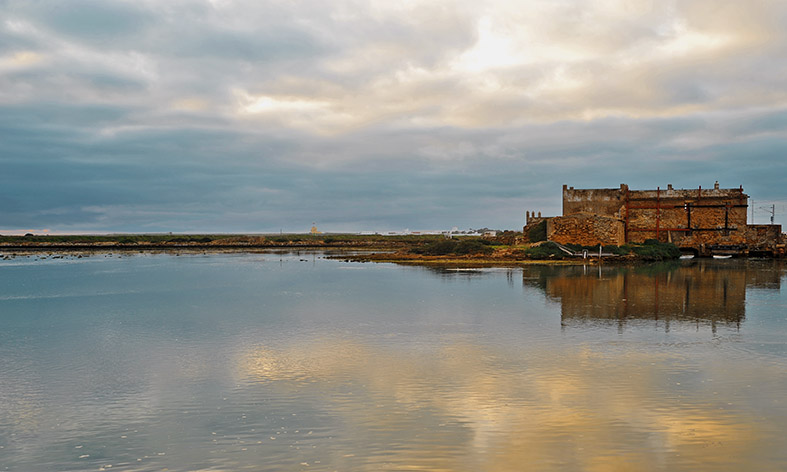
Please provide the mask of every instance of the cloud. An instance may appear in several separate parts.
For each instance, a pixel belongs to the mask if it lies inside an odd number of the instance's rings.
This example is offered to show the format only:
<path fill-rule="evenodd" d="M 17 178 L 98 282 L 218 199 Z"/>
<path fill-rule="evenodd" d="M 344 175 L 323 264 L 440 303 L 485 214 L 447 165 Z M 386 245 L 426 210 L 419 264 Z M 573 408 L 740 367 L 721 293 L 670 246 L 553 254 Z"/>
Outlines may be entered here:
<path fill-rule="evenodd" d="M 310 2 L 176 1 L 31 2 L 8 0 L 0 4 L 0 129 L 6 148 L 0 159 L 9 170 L 2 178 L 15 188 L 0 191 L 8 201 L 27 203 L 4 212 L 27 215 L 25 226 L 52 226 L 47 212 L 57 205 L 71 208 L 73 226 L 113 229 L 151 225 L 166 229 L 224 226 L 215 230 L 289 227 L 288 217 L 325 223 L 343 228 L 439 226 L 520 226 L 523 209 L 536 205 L 545 212 L 559 212 L 559 185 L 615 187 L 622 182 L 647 188 L 669 183 L 691 187 L 719 179 L 783 202 L 787 197 L 778 189 L 787 105 L 784 21 L 787 10 L 780 2 L 763 0 L 737 5 L 706 1 L 599 0 L 590 2 L 389 2 L 367 1 Z M 257 208 L 255 186 L 282 190 L 264 211 Z M 105 209 L 100 223 L 79 210 L 84 207 Z M 242 216 L 259 211 L 260 223 L 249 224 Z M 742 173 L 740 159 L 755 160 Z M 182 213 L 191 204 L 208 210 Z M 108 196 L 111 184 L 123 198 Z M 154 218 L 157 207 L 169 217 Z"/>

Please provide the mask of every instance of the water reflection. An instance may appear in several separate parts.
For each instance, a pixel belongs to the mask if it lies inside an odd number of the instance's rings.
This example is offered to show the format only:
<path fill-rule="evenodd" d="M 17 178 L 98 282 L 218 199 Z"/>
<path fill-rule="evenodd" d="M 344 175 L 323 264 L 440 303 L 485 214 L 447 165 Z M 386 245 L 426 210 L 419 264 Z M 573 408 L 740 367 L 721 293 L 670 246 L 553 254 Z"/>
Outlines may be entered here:
<path fill-rule="evenodd" d="M 596 348 L 582 347 L 520 352 L 459 342 L 438 342 L 426 352 L 391 349 L 338 338 L 326 338 L 275 349 L 260 346 L 241 355 L 238 365 L 239 384 L 249 391 L 267 392 L 268 397 L 297 397 L 306 402 L 307 410 L 321 411 L 341 427 L 341 439 L 331 441 L 328 437 L 336 429 L 315 430 L 319 437 L 300 435 L 294 444 L 318 444 L 323 454 L 303 453 L 306 462 L 313 463 L 318 457 L 341 470 L 522 470 L 535 463 L 540 470 L 735 470 L 742 463 L 767 465 L 774 423 L 757 419 L 758 402 L 746 397 L 747 391 L 716 393 L 730 383 L 742 387 L 732 372 L 714 368 L 699 375 L 678 353 L 627 352 L 623 355 Z M 775 383 L 760 373 L 749 375 L 743 382 L 758 380 Z"/>
<path fill-rule="evenodd" d="M 569 326 L 586 323 L 616 323 L 621 326 L 632 320 L 663 320 L 666 331 L 670 329 L 670 322 L 707 323 L 715 330 L 717 322 L 738 327 L 745 318 L 747 288 L 780 289 L 781 273 L 777 270 L 765 270 L 761 267 L 745 263 L 727 264 L 710 261 L 697 261 L 689 263 L 666 263 L 640 267 L 593 266 L 549 267 L 532 267 L 523 269 L 523 284 L 543 290 L 548 297 L 560 303 L 563 326 Z"/>
<path fill-rule="evenodd" d="M 531 267 L 520 269 L 437 270 L 389 265 L 349 264 L 301 255 L 183 255 L 179 257 L 158 256 L 5 267 L 0 273 L 0 458 L 0 470 L 255 471 L 302 470 L 334 471 L 400 470 L 503 471 L 536 470 L 778 470 L 787 460 L 783 439 L 787 418 L 783 392 L 787 390 L 787 299 L 779 290 L 784 268 L 752 265 L 716 264 L 638 268 Z M 727 324 L 732 336 L 708 336 L 708 329 L 650 329 L 668 319 L 677 324 Z M 627 326 L 623 332 L 607 329 L 609 323 Z M 571 322 L 581 329 L 560 329 Z"/>

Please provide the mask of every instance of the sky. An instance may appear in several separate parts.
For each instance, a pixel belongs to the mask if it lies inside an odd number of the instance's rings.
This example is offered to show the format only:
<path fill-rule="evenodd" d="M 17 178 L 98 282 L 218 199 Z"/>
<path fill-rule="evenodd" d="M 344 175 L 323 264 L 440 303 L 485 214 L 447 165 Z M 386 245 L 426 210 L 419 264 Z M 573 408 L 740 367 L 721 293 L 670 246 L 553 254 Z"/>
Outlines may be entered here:
<path fill-rule="evenodd" d="M 471 228 L 522 229 L 526 210 L 560 215 L 562 184 L 580 188 L 614 188 L 625 182 L 634 189 L 711 187 L 718 180 L 722 188 L 742 187 L 754 200 L 756 223 L 768 222 L 767 206 L 776 205 L 776 222 L 787 225 L 787 2 L 780 0 L 529 0 L 495 1 L 465 0 L 267 1 L 200 0 L 0 0 L 0 232 L 307 232 L 314 222 L 322 232 Z"/>

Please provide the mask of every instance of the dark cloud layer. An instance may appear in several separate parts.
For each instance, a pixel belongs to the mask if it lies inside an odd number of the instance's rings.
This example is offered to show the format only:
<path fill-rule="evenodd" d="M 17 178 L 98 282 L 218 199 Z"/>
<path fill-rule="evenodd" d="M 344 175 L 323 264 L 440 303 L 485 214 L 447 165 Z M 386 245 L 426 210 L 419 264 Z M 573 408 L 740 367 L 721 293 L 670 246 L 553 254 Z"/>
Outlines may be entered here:
<path fill-rule="evenodd" d="M 567 3 L 340 1 L 336 2 L 136 1 L 40 1 L 0 0 L 0 231 L 46 228 L 56 231 L 305 231 L 313 221 L 327 231 L 492 227 L 519 228 L 526 210 L 559 213 L 561 184 L 579 187 L 615 187 L 624 182 L 638 188 L 711 186 L 716 179 L 726 188 L 741 185 L 759 202 L 777 204 L 778 222 L 786 223 L 787 131 L 787 38 L 782 28 L 787 10 L 780 2 L 762 0 L 740 5 L 698 0 L 690 2 L 608 1 Z"/>

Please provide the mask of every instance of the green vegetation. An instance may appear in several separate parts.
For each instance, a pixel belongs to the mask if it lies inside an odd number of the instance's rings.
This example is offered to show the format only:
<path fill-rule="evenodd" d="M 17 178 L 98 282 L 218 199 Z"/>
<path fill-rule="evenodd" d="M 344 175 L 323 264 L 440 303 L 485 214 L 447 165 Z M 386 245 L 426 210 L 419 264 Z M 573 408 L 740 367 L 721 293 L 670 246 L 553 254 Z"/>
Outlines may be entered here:
<path fill-rule="evenodd" d="M 613 254 L 623 256 L 633 254 L 646 261 L 657 261 L 677 259 L 680 255 L 680 251 L 678 247 L 671 243 L 663 243 L 653 239 L 648 239 L 644 243 L 640 244 L 633 243 L 620 246 L 611 245 L 602 247 L 602 252 L 608 254 Z M 576 252 L 587 250 L 591 256 L 598 253 L 598 246 L 584 246 L 572 244 L 568 244 L 565 246 Z"/>
<path fill-rule="evenodd" d="M 608 245 L 606 246 L 602 246 L 602 253 L 608 254 L 623 255 L 627 255 L 631 253 L 631 248 L 627 246 L 620 247 L 615 245 Z M 589 255 L 598 254 L 599 245 L 591 246 L 585 246 L 574 244 L 566 244 L 565 246 L 575 252 L 581 252 L 587 249 Z"/>
<path fill-rule="evenodd" d="M 86 245 L 102 243 L 134 244 L 145 243 L 150 244 L 173 243 L 207 243 L 223 236 L 211 235 L 183 235 L 161 234 L 123 234 L 101 235 L 34 235 L 29 233 L 24 236 L 0 236 L 0 243 L 12 244 L 17 243 L 27 244 L 32 243 L 65 244 Z"/>
<path fill-rule="evenodd" d="M 445 239 L 445 240 L 433 242 L 421 247 L 413 248 L 412 252 L 416 254 L 427 255 L 447 255 L 452 254 L 456 255 L 479 254 L 491 254 L 494 250 L 490 247 L 491 241 L 480 239 L 465 239 L 458 241 L 454 239 Z"/>
<path fill-rule="evenodd" d="M 630 253 L 630 250 L 624 246 L 620 247 L 615 245 L 611 245 L 602 247 L 602 252 L 611 254 L 620 255 L 626 255 Z"/>
<path fill-rule="evenodd" d="M 26 235 L 0 236 L 0 244 L 11 245 L 65 245 L 86 246 L 119 245 L 124 246 L 147 245 L 196 245 L 209 244 L 218 246 L 225 245 L 280 245 L 295 244 L 305 246 L 312 245 L 319 246 L 325 244 L 349 246 L 354 244 L 367 246 L 372 245 L 388 246 L 417 245 L 442 240 L 443 235 L 384 235 L 332 234 L 328 235 L 318 234 L 285 234 L 263 235 L 219 234 L 119 234 L 97 235 L 34 235 L 29 233 Z"/>
<path fill-rule="evenodd" d="M 529 258 L 538 260 L 553 259 L 562 259 L 566 256 L 565 252 L 561 250 L 557 244 L 553 242 L 547 242 L 542 244 L 528 248 L 524 251 L 524 255 Z"/>
<path fill-rule="evenodd" d="M 623 248 L 630 248 L 632 252 L 644 260 L 651 261 L 661 261 L 665 260 L 678 259 L 681 254 L 680 249 L 672 243 L 662 243 L 654 239 L 649 239 L 640 245 L 628 245 Z"/>
<path fill-rule="evenodd" d="M 665 243 L 659 242 L 653 239 L 649 239 L 642 244 L 631 244 L 620 246 L 611 245 L 602 247 L 602 252 L 606 254 L 613 254 L 623 256 L 633 254 L 646 261 L 664 261 L 676 259 L 680 256 L 680 251 L 678 247 L 671 243 Z M 523 253 L 526 257 L 539 260 L 548 259 L 563 259 L 567 255 L 559 249 L 558 245 L 552 242 L 547 242 L 542 244 L 528 248 Z M 568 244 L 565 246 L 577 253 L 587 250 L 590 256 L 598 253 L 598 246 L 585 246 L 573 244 Z"/>
<path fill-rule="evenodd" d="M 539 223 L 529 230 L 528 234 L 528 238 L 530 242 L 535 242 L 546 241 L 547 237 L 546 230 L 547 223 L 545 219 Z"/>
<path fill-rule="evenodd" d="M 322 243 L 329 244 L 347 244 L 376 242 L 391 243 L 412 243 L 417 244 L 441 240 L 445 237 L 441 235 L 421 235 L 417 234 L 405 235 L 362 234 L 350 234 L 333 233 L 329 234 L 292 234 L 270 235 L 264 236 L 267 240 L 278 243 L 304 243 L 313 242 L 316 244 Z"/>

